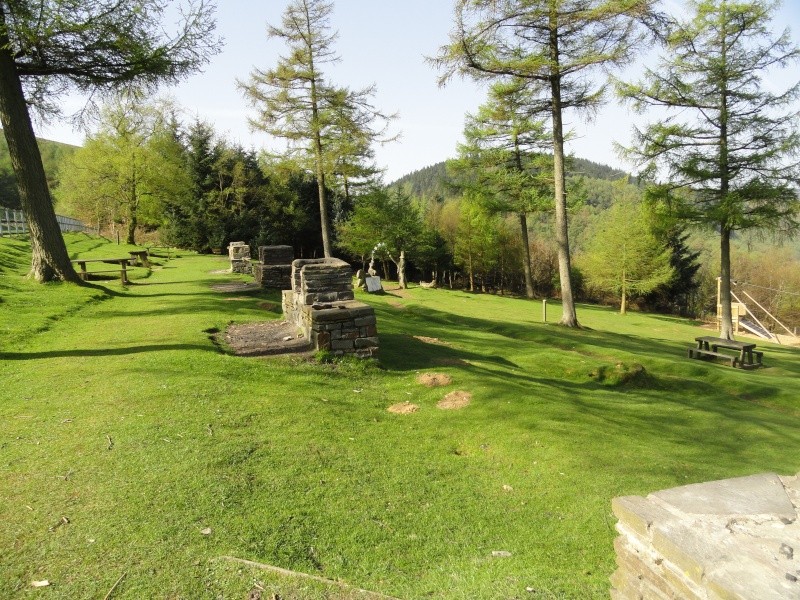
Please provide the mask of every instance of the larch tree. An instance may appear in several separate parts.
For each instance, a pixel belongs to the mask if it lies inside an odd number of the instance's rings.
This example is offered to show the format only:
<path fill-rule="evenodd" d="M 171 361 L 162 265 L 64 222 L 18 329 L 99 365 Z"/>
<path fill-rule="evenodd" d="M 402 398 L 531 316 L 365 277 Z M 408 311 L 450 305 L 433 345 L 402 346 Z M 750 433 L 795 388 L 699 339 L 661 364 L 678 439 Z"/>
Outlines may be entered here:
<path fill-rule="evenodd" d="M 335 148 L 347 153 L 341 144 L 343 132 L 354 140 L 366 140 L 367 144 L 378 137 L 373 128 L 374 123 L 388 118 L 372 106 L 373 85 L 357 91 L 335 86 L 327 80 L 323 68 L 340 61 L 333 45 L 339 35 L 329 27 L 334 4 L 329 0 L 291 0 L 284 12 L 280 27 L 268 26 L 268 36 L 283 41 L 289 51 L 287 55 L 279 57 L 277 66 L 268 70 L 254 68 L 248 82 L 237 83 L 258 114 L 249 120 L 251 127 L 287 141 L 286 157 L 308 167 L 317 179 L 323 249 L 325 257 L 332 256 L 332 237 L 330 211 L 326 190 L 326 180 L 334 175 L 336 162 L 330 155 Z M 358 144 L 358 153 L 363 152 L 364 142 Z"/>
<path fill-rule="evenodd" d="M 552 161 L 546 152 L 550 147 L 550 138 L 543 122 L 530 112 L 531 104 L 530 91 L 525 80 L 517 79 L 496 82 L 490 87 L 487 102 L 481 106 L 476 115 L 467 115 L 463 143 L 458 145 L 459 159 L 448 162 L 448 169 L 462 189 L 467 189 L 481 201 L 489 211 L 514 214 L 518 221 L 523 250 L 522 262 L 527 298 L 534 298 L 527 216 L 530 212 L 543 210 L 552 197 Z"/>
<path fill-rule="evenodd" d="M 798 204 L 797 188 L 800 178 L 797 158 L 800 142 L 796 125 L 798 114 L 793 106 L 800 95 L 800 82 L 776 94 L 764 82 L 766 76 L 800 57 L 800 50 L 791 40 L 788 29 L 776 36 L 769 28 L 778 3 L 765 0 L 700 0 L 691 2 L 691 17 L 673 20 L 665 36 L 665 53 L 657 67 L 646 71 L 642 82 L 618 85 L 619 92 L 641 111 L 653 106 L 667 111 L 664 119 L 634 132 L 634 141 L 626 153 L 631 159 L 650 167 L 647 172 L 654 178 L 648 194 L 652 200 L 665 202 L 683 219 L 712 228 L 720 234 L 720 285 L 721 338 L 733 338 L 731 302 L 731 237 L 734 231 L 751 229 L 792 230 L 797 228 Z"/>
<path fill-rule="evenodd" d="M 624 315 L 630 298 L 647 294 L 671 281 L 674 275 L 674 270 L 671 264 L 671 249 L 663 245 L 654 235 L 642 204 L 633 198 L 624 197 L 624 192 L 612 206 L 601 215 L 589 234 L 589 242 L 581 266 L 590 285 L 603 291 L 615 294 L 620 300 L 620 313 Z M 617 183 L 618 189 L 621 193 L 624 189 L 623 183 Z"/>
<path fill-rule="evenodd" d="M 161 83 L 172 83 L 197 70 L 218 50 L 219 42 L 214 36 L 214 5 L 204 0 L 187 4 L 175 33 L 166 33 L 163 25 L 168 4 L 160 0 L 42 0 L 37 2 L 0 1 L 0 119 L 8 145 L 30 234 L 32 253 L 31 275 L 41 282 L 61 279 L 78 282 L 58 226 L 31 120 L 30 107 L 44 118 L 58 115 L 57 98 L 63 93 L 74 91 L 96 95 L 127 86 L 152 89 Z"/>
<path fill-rule="evenodd" d="M 602 71 L 625 64 L 632 59 L 632 50 L 641 38 L 638 32 L 638 20 L 648 17 L 654 0 L 455 0 L 455 25 L 448 42 L 431 62 L 443 72 L 439 82 L 444 84 L 457 73 L 478 80 L 518 78 L 530 81 L 538 93 L 530 108 L 534 114 L 548 115 L 551 120 L 555 207 L 555 236 L 557 242 L 562 301 L 562 325 L 578 327 L 571 280 L 571 261 L 568 234 L 564 139 L 564 112 L 573 109 L 592 112 L 604 101 L 606 86 Z"/>

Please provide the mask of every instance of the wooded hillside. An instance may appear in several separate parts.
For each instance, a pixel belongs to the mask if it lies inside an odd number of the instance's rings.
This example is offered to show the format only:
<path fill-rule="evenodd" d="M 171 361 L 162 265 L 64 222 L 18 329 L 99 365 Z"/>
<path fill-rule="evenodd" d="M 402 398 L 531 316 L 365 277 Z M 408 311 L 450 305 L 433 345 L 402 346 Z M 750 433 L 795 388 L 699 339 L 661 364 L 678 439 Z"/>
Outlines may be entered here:
<path fill-rule="evenodd" d="M 5 136 L 0 136 L 0 206 L 17 209 L 20 205 L 16 181 L 11 164 Z M 39 138 L 38 142 L 45 170 L 51 190 L 58 185 L 58 173 L 61 162 L 79 147 L 71 145 Z"/>

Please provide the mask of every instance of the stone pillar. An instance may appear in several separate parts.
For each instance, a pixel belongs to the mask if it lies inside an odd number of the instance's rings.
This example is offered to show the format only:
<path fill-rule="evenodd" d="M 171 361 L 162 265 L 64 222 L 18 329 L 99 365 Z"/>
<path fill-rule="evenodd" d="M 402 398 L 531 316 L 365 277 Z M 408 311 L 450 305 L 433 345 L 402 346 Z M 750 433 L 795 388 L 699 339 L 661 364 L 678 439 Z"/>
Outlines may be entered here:
<path fill-rule="evenodd" d="M 259 264 L 253 266 L 253 274 L 255 279 L 263 288 L 285 290 L 291 288 L 291 279 L 292 263 L 294 259 L 294 251 L 292 247 L 287 245 L 280 245 L 276 246 L 260 246 L 258 250 Z"/>
<path fill-rule="evenodd" d="M 780 600 L 800 597 L 800 525 L 797 520 L 800 503 L 800 483 L 797 476 L 783 477 L 773 474 L 762 474 L 719 481 L 689 485 L 650 494 L 646 497 L 634 496 L 615 498 L 611 505 L 618 520 L 615 547 L 618 567 L 611 579 L 611 598 L 617 600 L 670 599 L 693 600 Z"/>
<path fill-rule="evenodd" d="M 235 273 L 250 274 L 251 272 L 251 261 L 250 246 L 242 242 L 231 242 L 228 247 L 229 257 L 231 265 L 231 272 Z"/>

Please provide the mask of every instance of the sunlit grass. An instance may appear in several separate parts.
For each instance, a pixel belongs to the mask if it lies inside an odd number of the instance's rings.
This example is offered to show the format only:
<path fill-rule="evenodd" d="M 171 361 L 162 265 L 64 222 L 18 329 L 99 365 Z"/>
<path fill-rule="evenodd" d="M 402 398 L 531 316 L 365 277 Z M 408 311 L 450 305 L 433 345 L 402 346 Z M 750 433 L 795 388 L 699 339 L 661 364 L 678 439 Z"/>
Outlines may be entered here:
<path fill-rule="evenodd" d="M 242 359 L 224 353 L 208 333 L 234 322 L 280 318 L 265 302 L 279 303 L 278 293 L 218 293 L 210 286 L 244 277 L 213 273 L 227 266 L 222 258 L 188 254 L 157 264 L 150 275 L 125 287 L 113 280 L 93 289 L 67 285 L 40 286 L 24 279 L 28 250 L 23 242 L 0 240 L 0 354 L 3 376 L 0 406 L 0 598 L 39 595 L 30 582 L 49 579 L 48 594 L 64 598 L 104 597 L 121 575 L 114 598 L 243 598 L 253 589 L 287 598 L 350 598 L 358 595 L 333 586 L 271 574 L 218 559 L 233 556 L 332 579 L 401 598 L 606 598 L 613 565 L 611 497 L 768 470 L 788 474 L 800 470 L 800 413 L 795 388 L 800 369 L 797 350 L 766 346 L 763 369 L 748 372 L 686 359 L 684 350 L 701 330 L 684 320 L 579 306 L 580 331 L 555 326 L 560 310 L 551 304 L 543 324 L 541 302 L 421 288 L 379 296 L 358 295 L 377 309 L 381 347 L 380 363 L 317 364 L 304 358 Z M 104 256 L 119 250 L 96 238 L 70 239 L 71 254 Z M 458 412 L 435 408 L 445 393 L 456 389 L 472 392 L 472 404 Z M 425 388 L 414 381 L 420 371 L 447 372 L 454 382 L 445 388 Z M 420 406 L 416 414 L 393 415 L 385 408 L 406 400 Z"/>

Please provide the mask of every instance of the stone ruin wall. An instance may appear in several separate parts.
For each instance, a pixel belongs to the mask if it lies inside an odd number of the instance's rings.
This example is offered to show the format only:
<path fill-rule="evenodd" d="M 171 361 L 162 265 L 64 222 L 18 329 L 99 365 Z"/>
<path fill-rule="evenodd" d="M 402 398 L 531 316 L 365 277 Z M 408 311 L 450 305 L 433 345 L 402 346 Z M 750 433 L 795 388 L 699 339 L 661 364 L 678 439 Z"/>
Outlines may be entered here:
<path fill-rule="evenodd" d="M 242 242 L 231 242 L 228 247 L 229 258 L 231 266 L 231 273 L 251 274 L 251 259 L 250 246 Z"/>
<path fill-rule="evenodd" d="M 783 477 L 773 474 L 757 475 L 690 485 L 654 493 L 646 497 L 634 496 L 615 498 L 611 505 L 618 520 L 615 547 L 618 567 L 611 579 L 611 599 L 616 600 L 672 599 L 691 600 L 759 600 L 800 599 L 800 528 L 797 511 L 800 506 L 800 476 Z"/>
<path fill-rule="evenodd" d="M 345 261 L 332 259 L 301 259 L 293 261 L 291 274 L 292 290 L 283 290 L 283 305 L 284 319 L 300 327 L 315 349 L 329 351 L 336 355 L 353 355 L 366 358 L 376 356 L 379 346 L 376 320 L 373 307 L 354 299 L 351 268 Z"/>
<path fill-rule="evenodd" d="M 253 265 L 253 274 L 256 282 L 263 288 L 284 290 L 292 287 L 291 279 L 292 265 L 294 258 L 293 246 L 283 245 L 275 246 L 259 246 L 258 251 L 259 263 Z"/>

